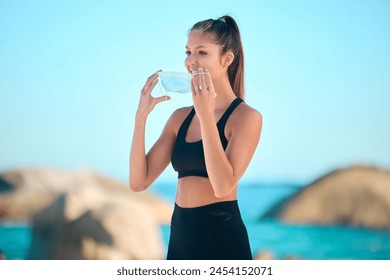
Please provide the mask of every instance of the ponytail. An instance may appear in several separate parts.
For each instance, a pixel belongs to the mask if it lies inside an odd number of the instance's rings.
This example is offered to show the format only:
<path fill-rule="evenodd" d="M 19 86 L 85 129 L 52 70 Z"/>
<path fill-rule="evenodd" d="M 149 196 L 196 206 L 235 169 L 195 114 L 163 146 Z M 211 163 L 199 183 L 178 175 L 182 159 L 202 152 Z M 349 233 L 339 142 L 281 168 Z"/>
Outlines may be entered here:
<path fill-rule="evenodd" d="M 201 30 L 206 33 L 213 34 L 215 37 L 216 43 L 222 47 L 222 54 L 224 54 L 228 51 L 232 51 L 234 55 L 234 59 L 228 68 L 228 75 L 230 84 L 236 96 L 244 99 L 245 92 L 244 83 L 244 56 L 240 33 L 236 22 L 232 17 L 225 15 L 216 20 L 210 19 L 198 22 L 190 29 L 190 32 L 194 30 Z"/>

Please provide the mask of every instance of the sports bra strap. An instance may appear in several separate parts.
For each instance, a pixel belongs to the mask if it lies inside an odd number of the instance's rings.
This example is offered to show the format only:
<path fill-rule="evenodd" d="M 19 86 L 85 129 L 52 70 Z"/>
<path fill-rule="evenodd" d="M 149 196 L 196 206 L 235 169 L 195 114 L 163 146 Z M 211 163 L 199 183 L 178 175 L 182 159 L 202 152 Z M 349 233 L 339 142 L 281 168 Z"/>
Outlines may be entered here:
<path fill-rule="evenodd" d="M 223 129 L 224 129 L 225 126 L 228 119 L 237 106 L 243 101 L 241 98 L 237 97 L 229 106 L 222 116 L 218 122 L 218 126 Z"/>
<path fill-rule="evenodd" d="M 180 128 L 179 129 L 177 137 L 179 139 L 184 140 L 189 126 L 191 122 L 194 115 L 195 115 L 195 111 L 194 106 L 191 111 L 183 122 Z"/>

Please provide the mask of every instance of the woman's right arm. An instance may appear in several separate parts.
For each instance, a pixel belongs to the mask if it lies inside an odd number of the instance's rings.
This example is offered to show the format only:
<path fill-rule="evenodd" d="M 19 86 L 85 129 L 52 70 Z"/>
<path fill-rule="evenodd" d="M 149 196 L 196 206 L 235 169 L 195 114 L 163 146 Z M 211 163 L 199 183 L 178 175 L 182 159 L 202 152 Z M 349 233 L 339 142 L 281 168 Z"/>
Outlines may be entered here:
<path fill-rule="evenodd" d="M 130 189 L 137 192 L 146 190 L 169 164 L 171 153 L 176 136 L 173 121 L 173 114 L 165 126 L 159 138 L 150 150 L 146 156 L 145 151 L 145 127 L 147 118 L 149 114 L 153 109 L 155 105 L 170 98 L 165 96 L 157 98 L 155 98 L 150 94 L 157 83 L 158 74 L 156 73 L 147 79 L 144 87 L 141 92 L 140 100 L 136 115 L 132 142 L 130 154 L 130 162 L 129 179 Z"/>

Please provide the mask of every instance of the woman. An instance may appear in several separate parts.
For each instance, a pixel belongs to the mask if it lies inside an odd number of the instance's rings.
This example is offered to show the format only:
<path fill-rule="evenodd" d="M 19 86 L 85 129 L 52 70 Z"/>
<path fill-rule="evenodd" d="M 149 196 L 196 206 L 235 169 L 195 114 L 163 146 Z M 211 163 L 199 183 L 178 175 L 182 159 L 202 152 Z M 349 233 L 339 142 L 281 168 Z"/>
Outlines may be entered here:
<path fill-rule="evenodd" d="M 244 60 L 239 29 L 233 18 L 229 16 L 224 16 L 216 20 L 210 19 L 196 23 L 190 30 L 186 47 L 185 67 L 192 76 L 192 92 L 193 106 L 176 110 L 168 120 L 159 138 L 145 156 L 145 124 L 148 116 L 156 104 L 170 98 L 166 97 L 152 98 L 151 93 L 157 82 L 158 72 L 148 78 L 142 91 L 136 117 L 130 156 L 130 188 L 134 191 L 145 191 L 170 163 L 178 173 L 178 182 L 168 250 L 167 259 L 252 259 L 251 251 L 246 228 L 242 221 L 237 203 L 237 188 L 239 180 L 247 168 L 258 144 L 262 126 L 262 117 L 260 113 L 243 102 L 244 90 Z"/>

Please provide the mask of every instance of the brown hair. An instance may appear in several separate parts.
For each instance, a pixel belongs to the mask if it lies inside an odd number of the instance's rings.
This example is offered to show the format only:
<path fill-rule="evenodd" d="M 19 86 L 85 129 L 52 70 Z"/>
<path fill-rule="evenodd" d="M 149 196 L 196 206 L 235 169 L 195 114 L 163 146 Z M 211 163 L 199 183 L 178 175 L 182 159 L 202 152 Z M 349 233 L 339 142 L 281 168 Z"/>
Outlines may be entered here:
<path fill-rule="evenodd" d="M 232 51 L 234 55 L 234 61 L 229 65 L 228 72 L 229 81 L 236 96 L 244 99 L 244 57 L 240 34 L 238 26 L 236 22 L 232 17 L 225 15 L 216 20 L 210 19 L 198 22 L 191 27 L 190 32 L 194 30 L 201 30 L 205 33 L 214 35 L 217 44 L 219 44 L 222 48 L 222 55 L 228 51 Z"/>

